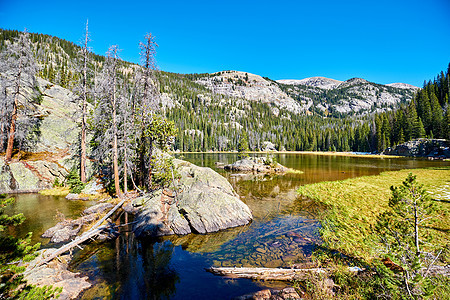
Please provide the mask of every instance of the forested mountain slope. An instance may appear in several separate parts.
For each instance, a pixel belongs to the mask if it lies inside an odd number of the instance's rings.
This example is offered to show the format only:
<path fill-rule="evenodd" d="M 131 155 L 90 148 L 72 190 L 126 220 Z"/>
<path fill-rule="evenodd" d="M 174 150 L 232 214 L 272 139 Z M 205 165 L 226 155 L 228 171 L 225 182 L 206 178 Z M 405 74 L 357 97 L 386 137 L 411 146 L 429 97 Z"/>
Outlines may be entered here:
<path fill-rule="evenodd" d="M 274 143 L 278 150 L 367 151 L 375 151 L 399 141 L 396 133 L 385 133 L 381 139 L 379 132 L 388 127 L 395 128 L 388 122 L 373 122 L 373 117 L 382 112 L 391 117 L 395 109 L 401 107 L 406 114 L 417 88 L 401 83 L 386 85 L 375 84 L 359 78 L 354 78 L 343 82 L 322 77 L 314 77 L 301 80 L 284 80 L 276 81 L 246 72 L 230 71 L 223 71 L 211 74 L 178 74 L 161 71 L 155 71 L 156 86 L 160 92 L 160 105 L 168 118 L 175 121 L 178 131 L 175 142 L 175 149 L 185 151 L 236 150 L 241 133 L 246 131 L 251 151 L 261 149 L 265 140 Z M 39 77 L 73 91 L 80 76 L 77 54 L 81 48 L 74 43 L 43 34 L 30 34 L 36 59 L 40 67 Z M 134 70 L 141 69 L 139 65 L 119 60 L 118 64 L 123 82 L 132 82 Z M 88 65 L 90 78 L 94 78 L 103 68 L 105 57 L 90 53 Z M 6 47 L 11 40 L 18 35 L 18 31 L 0 30 L 0 48 Z M 446 101 L 442 100 L 439 105 L 443 117 Z M 432 129 L 426 118 L 427 129 L 425 135 L 429 135 Z M 416 134 L 404 133 L 404 137 L 413 138 Z M 94 94 L 87 100 L 93 103 Z"/>

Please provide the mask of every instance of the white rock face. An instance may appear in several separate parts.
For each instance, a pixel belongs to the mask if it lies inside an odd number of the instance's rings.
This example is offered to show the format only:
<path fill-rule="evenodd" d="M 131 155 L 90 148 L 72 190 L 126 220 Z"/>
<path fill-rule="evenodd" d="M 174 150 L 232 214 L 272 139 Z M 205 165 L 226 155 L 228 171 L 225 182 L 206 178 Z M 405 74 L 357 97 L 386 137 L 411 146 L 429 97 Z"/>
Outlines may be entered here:
<path fill-rule="evenodd" d="M 402 83 L 392 83 L 390 84 L 386 84 L 386 86 L 387 86 L 403 89 L 408 89 L 417 90 L 421 88 L 408 84 Z"/>
<path fill-rule="evenodd" d="M 307 78 L 299 80 L 277 80 L 278 83 L 290 85 L 302 85 L 316 87 L 324 89 L 333 89 L 337 87 L 338 85 L 342 83 L 342 81 L 337 80 L 324 77 L 309 77 L 311 78 Z"/>
<path fill-rule="evenodd" d="M 407 84 L 398 83 L 387 85 L 376 84 L 361 78 L 352 78 L 345 81 L 341 81 L 324 77 L 312 77 L 299 80 L 292 79 L 273 81 L 254 74 L 236 71 L 224 71 L 211 74 L 196 81 L 214 92 L 239 99 L 244 99 L 252 101 L 259 101 L 273 105 L 272 110 L 275 116 L 280 115 L 280 108 L 299 114 L 311 114 L 313 110 L 324 112 L 333 111 L 345 114 L 352 113 L 363 113 L 367 111 L 385 111 L 391 109 L 400 103 L 411 100 L 413 94 L 418 88 Z"/>
<path fill-rule="evenodd" d="M 222 72 L 214 73 L 208 77 L 204 77 L 196 81 L 196 82 L 205 86 L 214 92 L 232 97 L 241 98 L 248 100 L 274 104 L 276 106 L 287 110 L 296 113 L 304 112 L 307 108 L 306 106 L 293 99 L 280 89 L 280 87 L 274 82 L 265 79 L 258 75 L 236 71 L 224 71 Z"/>

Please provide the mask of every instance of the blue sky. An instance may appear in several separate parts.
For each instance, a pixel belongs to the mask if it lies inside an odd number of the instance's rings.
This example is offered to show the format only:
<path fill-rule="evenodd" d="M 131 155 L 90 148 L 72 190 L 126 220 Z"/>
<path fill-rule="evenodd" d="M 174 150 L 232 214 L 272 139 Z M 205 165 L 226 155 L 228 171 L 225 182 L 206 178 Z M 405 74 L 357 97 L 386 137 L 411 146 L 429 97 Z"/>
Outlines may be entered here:
<path fill-rule="evenodd" d="M 159 45 L 157 57 L 160 70 L 182 73 L 199 73 L 226 70 L 240 70 L 276 79 L 300 79 L 313 76 L 321 76 L 342 80 L 359 77 L 379 83 L 403 82 L 419 86 L 427 79 L 432 79 L 440 71 L 446 69 L 450 60 L 450 0 L 434 0 L 420 1 L 414 0 L 342 1 L 283 1 L 244 1 L 211 1 L 115 1 L 58 1 L 0 0 L 0 27 L 8 29 L 28 30 L 57 36 L 75 42 L 79 42 L 83 34 L 84 24 L 88 18 L 92 41 L 90 45 L 97 54 L 104 54 L 110 45 L 117 44 L 122 49 L 121 56 L 124 60 L 139 62 L 138 43 L 148 31 L 155 35 Z"/>

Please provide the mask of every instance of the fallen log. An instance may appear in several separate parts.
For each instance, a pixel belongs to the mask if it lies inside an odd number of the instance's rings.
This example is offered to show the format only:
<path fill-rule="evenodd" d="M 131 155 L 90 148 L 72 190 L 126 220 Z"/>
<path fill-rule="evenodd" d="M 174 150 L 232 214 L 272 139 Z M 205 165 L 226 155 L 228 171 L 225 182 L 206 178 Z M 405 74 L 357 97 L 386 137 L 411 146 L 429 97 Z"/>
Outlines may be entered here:
<path fill-rule="evenodd" d="M 258 268 L 244 267 L 240 268 L 232 267 L 212 267 L 206 270 L 216 275 L 226 276 L 233 278 L 244 278 L 256 280 L 266 280 L 289 281 L 303 279 L 307 278 L 311 274 L 327 274 L 331 271 L 326 268 L 319 268 L 297 269 L 289 268 L 291 269 L 283 268 Z M 356 272 L 363 271 L 363 269 L 356 267 L 349 267 L 348 270 L 352 272 Z"/>
<path fill-rule="evenodd" d="M 322 268 L 300 269 L 270 268 L 252 268 L 218 267 L 212 267 L 206 270 L 217 275 L 225 276 L 233 278 L 244 278 L 256 280 L 267 280 L 290 281 L 295 280 L 302 279 L 306 278 L 309 274 L 313 273 L 320 274 L 326 274 L 329 270 Z"/>
<path fill-rule="evenodd" d="M 109 227 L 109 225 L 100 226 L 106 219 L 114 213 L 117 209 L 123 205 L 127 198 L 124 198 L 115 206 L 101 219 L 92 227 L 87 231 L 70 242 L 60 247 L 34 267 L 34 268 L 38 267 L 43 264 L 45 264 L 49 262 L 60 255 L 68 251 L 89 239 L 91 239 L 95 236 L 101 233 L 101 232 Z"/>

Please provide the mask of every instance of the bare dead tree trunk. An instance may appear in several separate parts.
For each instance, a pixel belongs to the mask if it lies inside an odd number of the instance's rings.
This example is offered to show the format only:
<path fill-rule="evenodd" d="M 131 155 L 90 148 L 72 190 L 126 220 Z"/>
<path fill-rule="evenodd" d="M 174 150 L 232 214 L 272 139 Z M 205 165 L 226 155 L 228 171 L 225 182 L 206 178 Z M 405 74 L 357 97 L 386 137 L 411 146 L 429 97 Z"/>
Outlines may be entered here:
<path fill-rule="evenodd" d="M 20 92 L 20 83 L 22 71 L 22 65 L 20 62 L 19 66 L 19 70 L 15 81 L 15 86 L 14 99 L 12 115 L 10 126 L 10 129 L 8 137 L 6 153 L 5 158 L 6 162 L 10 162 L 12 157 L 13 148 L 15 133 L 16 124 L 17 116 L 18 104 Z"/>
<path fill-rule="evenodd" d="M 5 125 L 2 121 L 0 128 L 0 152 L 3 152 L 4 148 L 5 132 L 6 130 Z M 5 116 L 2 110 L 1 116 L 6 117 L 6 114 Z"/>
<path fill-rule="evenodd" d="M 121 197 L 120 187 L 119 182 L 118 159 L 118 140 L 117 136 L 118 134 L 117 130 L 116 109 L 116 75 L 114 74 L 113 87 L 112 97 L 113 119 L 113 135 L 114 133 L 113 142 L 113 165 L 114 177 L 115 189 L 117 197 Z M 115 74 L 115 69 L 114 67 L 114 72 Z"/>
<path fill-rule="evenodd" d="M 82 108 L 82 117 L 81 140 L 81 145 L 80 168 L 80 179 L 84 184 L 86 181 L 86 119 L 87 111 L 86 113 L 87 99 L 87 54 L 88 50 L 87 46 L 88 40 L 88 20 L 86 26 L 85 38 L 83 48 L 83 76 L 82 83 L 83 87 Z"/>
<path fill-rule="evenodd" d="M 128 141 L 127 136 L 127 129 L 128 129 L 126 125 L 128 120 L 126 119 L 125 118 L 123 127 L 124 143 L 124 168 L 123 175 L 124 187 L 124 191 L 125 195 L 128 191 L 127 190 L 127 178 L 128 174 L 127 167 L 127 162 L 128 158 L 127 153 L 127 145 Z"/>
<path fill-rule="evenodd" d="M 420 254 L 419 241 L 419 230 L 418 223 L 419 225 L 418 214 L 417 199 L 414 199 L 414 227 L 415 225 L 414 234 L 416 250 L 416 255 L 418 255 Z"/>

